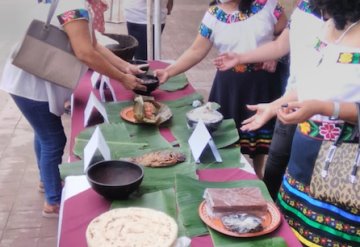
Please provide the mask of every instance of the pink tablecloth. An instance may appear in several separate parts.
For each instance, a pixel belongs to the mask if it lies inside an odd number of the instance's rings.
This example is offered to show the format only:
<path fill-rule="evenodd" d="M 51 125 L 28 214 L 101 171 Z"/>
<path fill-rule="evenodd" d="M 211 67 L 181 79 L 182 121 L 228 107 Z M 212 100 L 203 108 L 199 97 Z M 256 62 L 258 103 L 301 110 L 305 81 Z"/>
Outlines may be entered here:
<path fill-rule="evenodd" d="M 85 235 L 87 226 L 93 218 L 108 210 L 111 203 L 99 195 L 91 189 L 89 189 L 70 198 L 64 202 L 63 209 L 63 217 L 60 226 L 59 247 L 67 247 L 71 246 L 82 247 L 87 247 Z M 218 182 L 223 181 L 241 180 L 256 179 L 256 176 L 240 169 L 232 168 L 222 169 L 214 169 L 198 170 L 199 180 Z M 271 233 L 269 236 L 282 236 L 290 247 L 301 247 L 301 245 L 292 232 L 290 228 L 283 218 L 282 222 L 278 229 Z M 209 235 L 192 238 L 191 247 L 213 247 L 212 242 Z"/>
<path fill-rule="evenodd" d="M 85 231 L 87 226 L 91 220 L 109 209 L 110 203 L 91 189 L 88 189 L 67 199 L 63 204 L 63 211 L 59 234 L 59 247 L 67 247 L 71 246 L 82 247 L 86 247 Z M 90 81 L 91 74 L 90 70 L 82 80 L 74 93 L 74 102 L 71 127 L 70 151 L 72 150 L 75 138 L 84 128 L 83 124 L 84 112 L 90 91 L 99 96 L 98 90 L 92 88 Z M 216 169 L 198 170 L 199 180 L 218 182 L 223 181 L 257 179 L 255 175 L 251 174 L 240 169 L 228 168 L 230 169 Z M 269 235 L 272 236 L 282 236 L 290 247 L 301 247 L 301 245 L 294 235 L 286 222 L 282 218 L 282 223 L 279 228 Z M 158 100 L 174 100 L 195 92 L 194 88 L 189 84 L 185 89 L 173 92 L 166 92 L 159 90 L 154 91 L 153 96 Z M 134 95 L 132 91 L 126 90 L 118 82 L 112 81 L 111 82 L 119 100 L 131 100 Z M 192 238 L 191 247 L 213 247 L 210 235 Z M 161 129 L 161 132 L 168 141 L 173 141 L 174 138 L 168 129 Z M 151 69 L 166 67 L 167 64 L 159 62 L 150 62 Z M 71 160 L 76 160 L 76 156 L 71 156 Z"/>

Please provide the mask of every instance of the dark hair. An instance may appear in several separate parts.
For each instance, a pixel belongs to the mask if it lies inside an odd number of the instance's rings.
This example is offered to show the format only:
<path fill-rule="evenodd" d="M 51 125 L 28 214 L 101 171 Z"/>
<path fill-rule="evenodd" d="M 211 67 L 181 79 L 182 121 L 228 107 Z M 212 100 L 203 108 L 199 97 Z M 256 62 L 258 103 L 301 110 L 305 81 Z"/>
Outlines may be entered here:
<path fill-rule="evenodd" d="M 240 11 L 245 13 L 249 13 L 251 9 L 251 6 L 254 0 L 241 0 L 241 2 L 239 4 L 239 9 Z M 209 5 L 212 6 L 212 5 L 216 5 L 218 2 L 218 0 L 215 0 L 211 1 Z"/>
<path fill-rule="evenodd" d="M 314 7 L 320 9 L 330 17 L 334 19 L 335 27 L 339 30 L 343 30 L 348 22 L 352 22 L 353 23 L 360 20 L 360 0 L 310 0 L 310 4 Z"/>

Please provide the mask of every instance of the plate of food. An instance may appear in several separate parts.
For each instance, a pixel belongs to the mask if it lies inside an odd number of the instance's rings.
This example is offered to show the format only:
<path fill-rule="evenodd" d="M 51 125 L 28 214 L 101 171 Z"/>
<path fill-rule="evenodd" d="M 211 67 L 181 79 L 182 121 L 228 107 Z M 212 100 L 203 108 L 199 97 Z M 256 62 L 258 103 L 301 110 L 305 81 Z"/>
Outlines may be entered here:
<path fill-rule="evenodd" d="M 128 246 L 166 247 L 174 246 L 178 235 L 178 227 L 176 221 L 170 216 L 160 211 L 148 208 L 134 207 L 130 207 L 126 208 L 116 208 L 102 214 L 92 220 L 87 227 L 86 232 L 86 240 L 89 247 Z"/>
<path fill-rule="evenodd" d="M 131 106 L 123 108 L 120 113 L 121 118 L 129 122 L 134 123 L 144 123 L 158 125 L 162 124 L 168 120 L 172 117 L 172 113 L 169 107 L 162 103 L 155 101 L 152 97 L 142 96 L 137 96 L 134 100 L 134 104 Z"/>
<path fill-rule="evenodd" d="M 280 212 L 274 203 L 266 201 L 261 197 L 261 191 L 257 188 L 238 188 L 216 189 L 206 189 L 204 195 L 205 200 L 199 205 L 199 215 L 203 222 L 213 229 L 226 235 L 237 237 L 253 237 L 267 234 L 278 228 L 281 222 L 281 216 Z"/>

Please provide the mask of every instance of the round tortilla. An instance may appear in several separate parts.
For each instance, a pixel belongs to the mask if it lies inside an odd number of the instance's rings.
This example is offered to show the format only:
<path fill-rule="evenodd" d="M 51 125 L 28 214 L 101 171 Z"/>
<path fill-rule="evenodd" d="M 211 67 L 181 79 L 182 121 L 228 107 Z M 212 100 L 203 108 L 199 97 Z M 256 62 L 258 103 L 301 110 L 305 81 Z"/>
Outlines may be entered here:
<path fill-rule="evenodd" d="M 135 247 L 169 247 L 173 246 L 176 240 L 178 231 L 178 227 L 174 219 L 163 212 L 147 208 L 133 207 L 121 208 L 114 209 L 102 214 L 91 221 L 86 230 L 86 238 L 88 247 L 113 247 L 111 246 L 122 247 L 130 246 Z"/>

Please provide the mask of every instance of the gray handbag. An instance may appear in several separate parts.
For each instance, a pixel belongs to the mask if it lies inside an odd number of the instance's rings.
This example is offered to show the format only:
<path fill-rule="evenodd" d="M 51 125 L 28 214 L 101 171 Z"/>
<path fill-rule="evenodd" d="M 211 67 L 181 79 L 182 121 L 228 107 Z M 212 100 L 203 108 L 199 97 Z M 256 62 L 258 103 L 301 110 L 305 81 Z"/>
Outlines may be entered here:
<path fill-rule="evenodd" d="M 15 56 L 12 63 L 16 66 L 40 78 L 56 84 L 63 87 L 71 89 L 75 89 L 80 79 L 87 70 L 87 66 L 77 59 L 71 47 L 70 42 L 66 33 L 58 27 L 50 24 L 52 18 L 55 12 L 59 0 L 54 0 L 51 5 L 48 14 L 46 24 L 42 21 L 34 19 L 29 26 L 18 52 Z"/>

